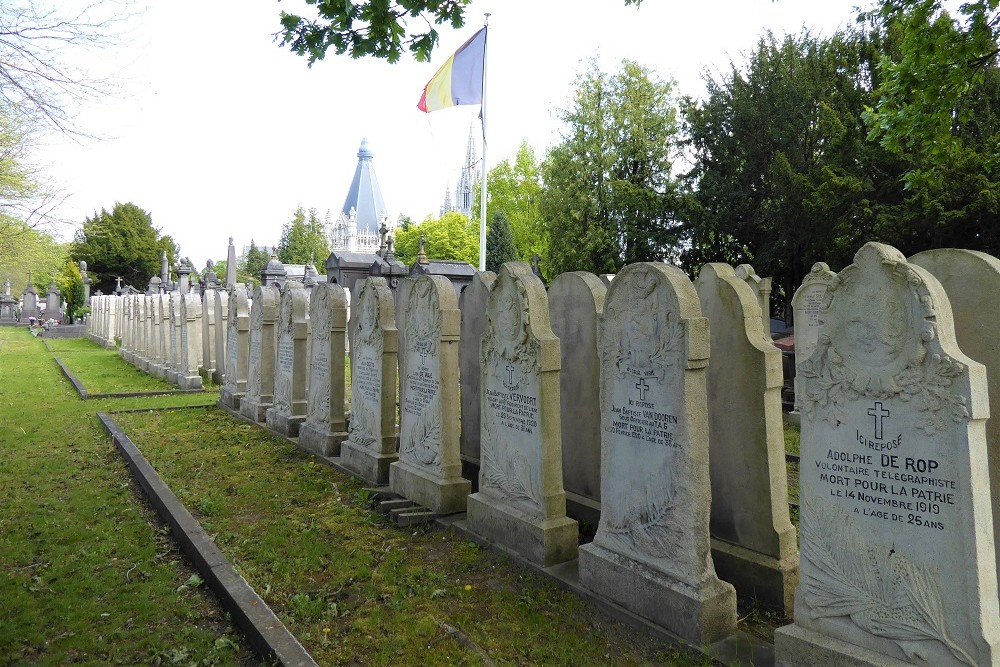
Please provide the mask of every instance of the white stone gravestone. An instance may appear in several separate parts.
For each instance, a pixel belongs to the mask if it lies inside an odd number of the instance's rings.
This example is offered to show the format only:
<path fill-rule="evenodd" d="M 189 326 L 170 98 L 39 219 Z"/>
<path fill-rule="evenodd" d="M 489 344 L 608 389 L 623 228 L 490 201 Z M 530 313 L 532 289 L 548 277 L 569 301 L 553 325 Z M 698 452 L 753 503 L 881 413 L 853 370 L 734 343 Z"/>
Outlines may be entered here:
<path fill-rule="evenodd" d="M 781 354 L 763 329 L 758 296 L 730 265 L 712 263 L 702 266 L 696 284 L 703 315 L 709 319 L 711 334 L 711 362 L 708 368 L 708 391 L 712 501 L 711 527 L 713 560 L 719 577 L 734 585 L 739 594 L 758 601 L 761 605 L 790 616 L 799 575 L 796 534 L 790 518 L 780 393 L 783 381 Z"/>
<path fill-rule="evenodd" d="M 985 366 L 987 374 L 990 411 L 991 418 L 986 422 L 986 431 L 992 499 L 994 543 L 998 556 L 998 579 L 1000 579 L 1000 338 L 997 334 L 997 315 L 1000 311 L 1000 259 L 982 252 L 950 248 L 924 251 L 911 257 L 908 261 L 929 270 L 945 289 L 951 305 L 957 342 L 962 352 Z"/>
<path fill-rule="evenodd" d="M 384 485 L 389 482 L 389 466 L 397 457 L 398 438 L 396 429 L 397 339 L 394 318 L 394 301 L 385 279 L 372 277 L 364 280 L 354 304 L 350 326 L 353 331 L 351 354 L 352 407 L 348 439 L 341 445 L 341 458 L 343 466 L 371 484 Z"/>
<path fill-rule="evenodd" d="M 241 401 L 246 392 L 249 356 L 250 307 L 246 286 L 242 283 L 236 283 L 228 290 L 227 301 L 228 317 L 227 315 L 226 373 L 220 393 L 220 401 L 221 405 L 235 411 L 239 411 Z"/>
<path fill-rule="evenodd" d="M 347 291 L 337 284 L 329 283 L 319 283 L 314 287 L 310 302 L 310 323 L 312 333 L 307 417 L 299 432 L 299 447 L 324 456 L 339 456 L 341 443 L 347 438 L 345 412 L 345 359 L 347 319 Z"/>
<path fill-rule="evenodd" d="M 454 288 L 449 280 L 442 276 L 421 276 L 410 283 L 405 307 L 406 349 L 400 378 L 401 392 L 399 460 L 391 464 L 389 484 L 392 491 L 436 513 L 447 514 L 464 511 L 472 483 L 461 477 L 461 463 L 459 449 L 459 383 L 458 350 L 460 330 L 460 313 Z"/>
<path fill-rule="evenodd" d="M 480 448 L 480 407 L 481 403 L 480 380 L 480 342 L 486 327 L 486 307 L 490 291 L 496 280 L 496 274 L 489 271 L 475 273 L 471 283 L 462 292 L 460 305 L 461 313 L 460 366 L 461 388 L 461 421 L 460 448 L 464 471 L 467 476 L 478 475 Z"/>
<path fill-rule="evenodd" d="M 249 350 L 246 391 L 240 402 L 240 414 L 259 423 L 266 419 L 266 411 L 273 403 L 276 332 L 275 326 L 280 294 L 279 288 L 274 285 L 261 285 L 255 288 L 252 306 L 250 312 Z"/>
<path fill-rule="evenodd" d="M 775 656 L 778 665 L 823 664 L 879 665 L 907 663 L 923 665 L 1000 665 L 1000 626 L 984 425 L 988 405 L 984 367 L 963 355 L 956 344 L 950 305 L 941 285 L 928 271 L 909 263 L 894 247 L 868 242 L 829 285 L 821 308 L 818 346 L 798 368 L 802 415 L 800 493 L 801 580 L 795 598 L 795 623 L 775 633 Z"/>
<path fill-rule="evenodd" d="M 277 345 L 274 374 L 275 380 L 273 406 L 266 411 L 266 423 L 269 428 L 287 437 L 297 437 L 307 411 L 310 325 L 309 312 L 309 291 L 298 281 L 290 281 L 285 284 L 280 297 L 277 330 Z"/>
<path fill-rule="evenodd" d="M 599 391 L 600 383 L 600 368 L 597 344 L 597 322 L 603 309 L 607 288 L 597 276 L 586 272 L 567 272 L 556 277 L 549 286 L 548 297 L 552 330 L 559 339 L 562 359 L 560 381 L 563 477 L 568 503 L 567 512 L 571 517 L 594 526 L 600 518 L 600 472 L 601 444 Z"/>
<path fill-rule="evenodd" d="M 215 339 L 213 343 L 215 350 L 215 369 L 212 375 L 212 382 L 221 386 L 225 381 L 227 351 L 226 346 L 228 335 L 228 292 L 224 289 L 217 289 L 215 293 L 214 303 L 212 305 L 215 315 Z"/>
<path fill-rule="evenodd" d="M 566 516 L 566 502 L 562 479 L 559 378 L 560 362 L 559 341 L 551 331 L 545 287 L 526 262 L 505 262 L 488 298 L 487 323 L 481 342 L 480 472 L 478 492 L 468 497 L 467 527 L 483 538 L 515 552 L 530 562 L 546 566 L 573 559 L 578 551 L 578 523 Z"/>
<path fill-rule="evenodd" d="M 820 320 L 820 311 L 826 292 L 836 275 L 824 262 L 816 262 L 792 298 L 794 333 L 794 351 L 796 367 L 811 356 L 818 343 Z M 798 413 L 800 391 L 798 387 L 799 381 L 796 373 L 795 382 L 795 406 Z"/>
<path fill-rule="evenodd" d="M 204 386 L 199 371 L 200 359 L 202 348 L 202 303 L 199 295 L 190 292 L 182 295 L 181 302 L 181 341 L 179 346 L 181 353 L 181 362 L 177 382 L 178 387 L 182 389 L 200 389 Z"/>
<path fill-rule="evenodd" d="M 712 491 L 710 483 L 706 370 L 709 359 L 709 323 L 702 315 L 695 287 L 681 270 L 659 262 L 627 265 L 616 277 L 609 289 L 600 323 L 602 456 L 601 483 L 601 520 L 593 543 L 580 547 L 579 568 L 581 585 L 699 646 L 732 634 L 736 627 L 736 596 L 733 586 L 717 578 L 710 552 L 709 523 Z"/>

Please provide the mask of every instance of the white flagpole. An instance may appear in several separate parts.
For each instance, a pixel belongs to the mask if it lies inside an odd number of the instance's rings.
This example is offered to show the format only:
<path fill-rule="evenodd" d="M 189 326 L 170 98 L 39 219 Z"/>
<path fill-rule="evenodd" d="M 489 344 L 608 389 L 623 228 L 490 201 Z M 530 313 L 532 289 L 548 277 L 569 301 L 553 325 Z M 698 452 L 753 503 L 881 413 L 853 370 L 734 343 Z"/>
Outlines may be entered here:
<path fill-rule="evenodd" d="M 484 42 L 484 52 L 482 90 L 481 115 L 483 142 L 481 173 L 481 203 L 479 270 L 486 271 L 486 234 L 487 170 L 487 145 L 486 136 L 487 64 L 488 32 L 488 21 L 491 13 L 485 13 L 484 27 L 487 31 Z"/>

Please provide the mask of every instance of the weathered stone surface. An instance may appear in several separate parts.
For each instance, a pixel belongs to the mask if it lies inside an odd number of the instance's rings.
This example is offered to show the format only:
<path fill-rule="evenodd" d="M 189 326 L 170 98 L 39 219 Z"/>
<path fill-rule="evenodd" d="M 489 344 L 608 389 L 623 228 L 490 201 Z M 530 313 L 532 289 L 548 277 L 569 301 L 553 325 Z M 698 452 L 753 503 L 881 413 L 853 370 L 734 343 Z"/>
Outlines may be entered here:
<path fill-rule="evenodd" d="M 981 252 L 950 248 L 925 251 L 911 257 L 908 261 L 931 272 L 945 290 L 951 305 L 957 342 L 962 352 L 985 366 L 988 384 L 988 393 L 991 419 L 986 422 L 987 451 L 992 501 L 993 529 L 995 550 L 998 554 L 997 576 L 1000 580 L 1000 339 L 996 331 L 997 315 L 1000 311 L 1000 259 Z"/>
<path fill-rule="evenodd" d="M 735 267 L 735 276 L 746 284 L 752 291 L 761 313 L 764 333 L 770 338 L 771 333 L 770 324 L 770 296 L 772 289 L 772 281 L 770 277 L 763 278 L 757 275 L 753 267 L 749 264 L 741 264 Z"/>
<path fill-rule="evenodd" d="M 172 328 L 170 314 L 170 297 L 169 293 L 161 293 L 158 297 L 159 301 L 157 309 L 158 321 L 159 329 L 157 338 L 157 342 L 160 348 L 157 362 L 152 371 L 157 377 L 166 378 L 170 365 L 170 340 L 172 332 Z"/>
<path fill-rule="evenodd" d="M 310 319 L 312 335 L 307 417 L 299 432 L 299 446 L 307 450 L 325 456 L 340 456 L 340 444 L 347 438 L 345 414 L 345 344 L 347 324 L 347 292 L 337 284 L 319 283 L 314 287 L 310 302 Z"/>
<path fill-rule="evenodd" d="M 202 379 L 198 371 L 202 346 L 202 304 L 199 295 L 193 293 L 183 294 L 181 301 L 181 341 L 179 346 L 181 353 L 181 367 L 178 373 L 177 383 L 180 389 L 199 389 L 203 387 Z"/>
<path fill-rule="evenodd" d="M 568 272 L 555 277 L 548 290 L 549 307 L 552 330 L 560 340 L 561 358 L 560 386 L 563 477 L 567 500 L 567 513 L 579 522 L 596 525 L 600 511 L 600 474 L 601 442 L 599 389 L 600 385 L 600 367 L 597 348 L 597 321 L 603 309 L 607 288 L 597 276 L 586 272 Z"/>
<path fill-rule="evenodd" d="M 246 392 L 240 402 L 240 414 L 259 423 L 266 419 L 266 411 L 273 403 L 276 336 L 276 322 L 280 289 L 274 285 L 261 285 L 255 288 L 250 315 L 249 350 Z"/>
<path fill-rule="evenodd" d="M 266 423 L 269 428 L 287 437 L 296 437 L 307 413 L 309 343 L 310 331 L 309 306 L 309 291 L 299 282 L 287 281 L 280 296 L 277 330 L 277 342 L 273 404 L 266 412 Z"/>
<path fill-rule="evenodd" d="M 436 513 L 446 514 L 464 511 L 472 483 L 462 478 L 459 445 L 459 377 L 458 352 L 460 329 L 460 313 L 454 288 L 449 280 L 442 276 L 421 276 L 407 285 L 405 352 L 400 378 L 401 392 L 399 460 L 390 465 L 389 485 L 394 492 Z"/>
<path fill-rule="evenodd" d="M 341 444 L 342 465 L 373 485 L 388 484 L 390 464 L 397 459 L 397 442 L 395 405 L 397 376 L 397 342 L 393 298 L 384 278 L 368 278 L 361 282 L 359 295 L 353 302 L 354 306 L 350 326 L 353 331 L 351 355 L 352 407 L 348 439 Z"/>
<path fill-rule="evenodd" d="M 1000 627 L 984 426 L 987 405 L 984 367 L 963 355 L 956 344 L 950 305 L 941 284 L 927 271 L 910 263 L 893 247 L 868 242 L 830 284 L 820 311 L 820 330 L 816 350 L 799 367 L 802 418 L 800 486 L 801 580 L 795 599 L 795 625 L 776 632 L 776 661 L 784 665 L 810 657 L 818 664 L 884 664 L 892 659 L 925 665 L 991 665 L 1000 663 Z"/>
<path fill-rule="evenodd" d="M 169 361 L 166 371 L 167 381 L 177 386 L 181 368 L 181 325 L 182 321 L 180 312 L 181 294 L 177 291 L 172 291 L 169 296 L 169 317 L 170 321 L 169 332 Z"/>
<path fill-rule="evenodd" d="M 228 338 L 228 293 L 225 289 L 216 290 L 213 306 L 215 316 L 215 338 L 214 342 L 215 350 L 215 369 L 212 375 L 212 381 L 218 385 L 223 385 L 225 380 L 227 352 L 226 345 Z"/>
<path fill-rule="evenodd" d="M 468 498 L 467 527 L 482 538 L 510 549 L 529 561 L 545 566 L 573 559 L 577 553 L 578 535 L 577 522 L 567 517 L 562 475 L 559 380 L 560 360 L 559 341 L 551 331 L 545 287 L 526 262 L 506 262 L 488 297 L 487 324 L 481 340 L 481 418 L 479 491 Z"/>
<path fill-rule="evenodd" d="M 227 371 L 220 392 L 220 403 L 233 410 L 239 410 L 242 399 L 246 392 L 249 355 L 250 305 L 246 286 L 242 283 L 236 283 L 228 290 L 227 299 L 228 314 L 227 319 L 226 367 Z"/>
<path fill-rule="evenodd" d="M 200 372 L 206 380 L 211 380 L 216 370 L 216 352 L 215 348 L 216 328 L 216 320 L 215 297 L 217 290 L 212 288 L 206 288 L 201 295 L 202 305 L 202 346 Z"/>
<path fill-rule="evenodd" d="M 496 280 L 496 274 L 492 272 L 476 272 L 470 285 L 463 290 L 460 303 L 461 315 L 461 336 L 459 350 L 461 386 L 461 414 L 462 424 L 460 438 L 460 450 L 463 463 L 463 469 L 467 476 L 478 473 L 480 452 L 480 409 L 481 397 L 480 342 L 486 327 L 486 307 L 490 291 Z"/>
<path fill-rule="evenodd" d="M 737 592 L 785 615 L 791 614 L 798 577 L 798 557 L 795 530 L 790 521 L 780 393 L 783 381 L 780 351 L 773 345 L 757 316 L 761 304 L 749 285 L 729 265 L 710 263 L 702 267 L 696 285 L 703 315 L 710 320 L 711 362 L 708 368 L 708 389 L 712 507 L 710 527 L 713 540 L 713 560 L 719 577 L 735 586 Z"/>
<path fill-rule="evenodd" d="M 797 367 L 812 355 L 818 343 L 820 320 L 820 311 L 828 288 L 836 276 L 824 262 L 816 262 L 793 296 L 792 304 L 794 316 L 795 363 Z M 799 410 L 799 380 L 796 373 L 795 384 L 795 408 Z"/>
<path fill-rule="evenodd" d="M 593 543 L 580 547 L 580 584 L 696 644 L 706 644 L 732 633 L 736 627 L 736 598 L 733 586 L 717 579 L 710 552 L 709 522 L 711 501 L 706 384 L 706 368 L 709 357 L 709 324 L 701 313 L 697 293 L 687 276 L 675 267 L 658 263 L 631 264 L 618 273 L 608 292 L 600 322 L 602 457 L 600 524 Z"/>

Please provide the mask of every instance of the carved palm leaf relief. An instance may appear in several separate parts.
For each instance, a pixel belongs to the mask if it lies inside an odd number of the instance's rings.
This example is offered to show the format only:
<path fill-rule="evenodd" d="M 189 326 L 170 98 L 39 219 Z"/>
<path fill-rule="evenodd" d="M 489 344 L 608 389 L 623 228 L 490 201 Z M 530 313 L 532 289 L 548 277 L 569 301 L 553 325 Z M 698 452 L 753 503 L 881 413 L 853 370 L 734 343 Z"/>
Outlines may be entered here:
<path fill-rule="evenodd" d="M 420 416 L 412 425 L 405 437 L 400 452 L 401 458 L 417 463 L 424 467 L 440 469 L 441 433 L 441 415 L 440 394 L 436 394 L 434 398 L 421 412 Z"/>
<path fill-rule="evenodd" d="M 481 445 L 481 468 L 483 485 L 498 493 L 503 498 L 511 502 L 523 502 L 532 506 L 532 511 L 539 511 L 542 503 L 540 472 L 537 464 L 533 466 L 527 456 L 516 449 L 512 443 L 502 443 L 497 430 L 492 410 L 487 407 L 481 414 L 483 437 Z"/>
<path fill-rule="evenodd" d="M 349 428 L 349 439 L 360 446 L 369 447 L 376 443 L 375 429 L 376 423 L 376 416 L 372 407 L 368 401 L 364 400 L 359 396 L 355 396 Z"/>
<path fill-rule="evenodd" d="M 836 506 L 826 506 L 807 497 L 803 504 L 801 534 L 801 557 L 812 564 L 814 568 L 803 568 L 802 585 L 807 592 L 809 612 L 812 618 L 847 616 L 861 629 L 873 635 L 895 641 L 909 659 L 927 660 L 925 641 L 939 641 L 961 662 L 974 666 L 975 660 L 948 635 L 944 606 L 938 585 L 928 567 L 911 561 L 889 546 L 866 540 L 848 513 Z"/>
<path fill-rule="evenodd" d="M 633 484 L 614 489 L 602 502 L 601 526 L 604 540 L 617 545 L 624 551 L 642 554 L 654 559 L 664 558 L 677 552 L 682 542 L 681 532 L 674 518 L 674 481 L 672 477 L 659 474 L 647 473 L 643 479 L 636 479 Z"/>

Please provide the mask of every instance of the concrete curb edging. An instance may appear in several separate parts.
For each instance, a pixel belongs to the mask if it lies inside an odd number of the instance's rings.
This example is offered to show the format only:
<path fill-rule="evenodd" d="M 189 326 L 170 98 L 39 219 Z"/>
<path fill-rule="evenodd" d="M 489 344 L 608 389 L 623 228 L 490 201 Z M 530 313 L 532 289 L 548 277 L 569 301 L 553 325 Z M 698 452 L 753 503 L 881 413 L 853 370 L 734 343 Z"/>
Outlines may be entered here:
<path fill-rule="evenodd" d="M 133 398 L 188 394 L 207 393 L 205 389 L 172 389 L 143 392 L 127 392 L 90 394 L 82 383 L 69 369 L 61 360 L 57 355 L 54 359 L 64 375 L 71 383 L 83 400 L 94 399 Z"/>
<path fill-rule="evenodd" d="M 130 439 L 113 420 L 108 413 L 98 411 L 97 416 L 154 509 L 169 526 L 174 537 L 256 651 L 265 658 L 276 659 L 288 667 L 318 667 L 315 661 L 247 582 L 237 572 L 197 521 L 188 511 Z"/>
<path fill-rule="evenodd" d="M 59 367 L 63 374 L 72 385 L 81 398 L 84 400 L 88 399 L 89 394 L 84 386 L 61 360 L 57 355 L 54 359 L 56 363 Z"/>

